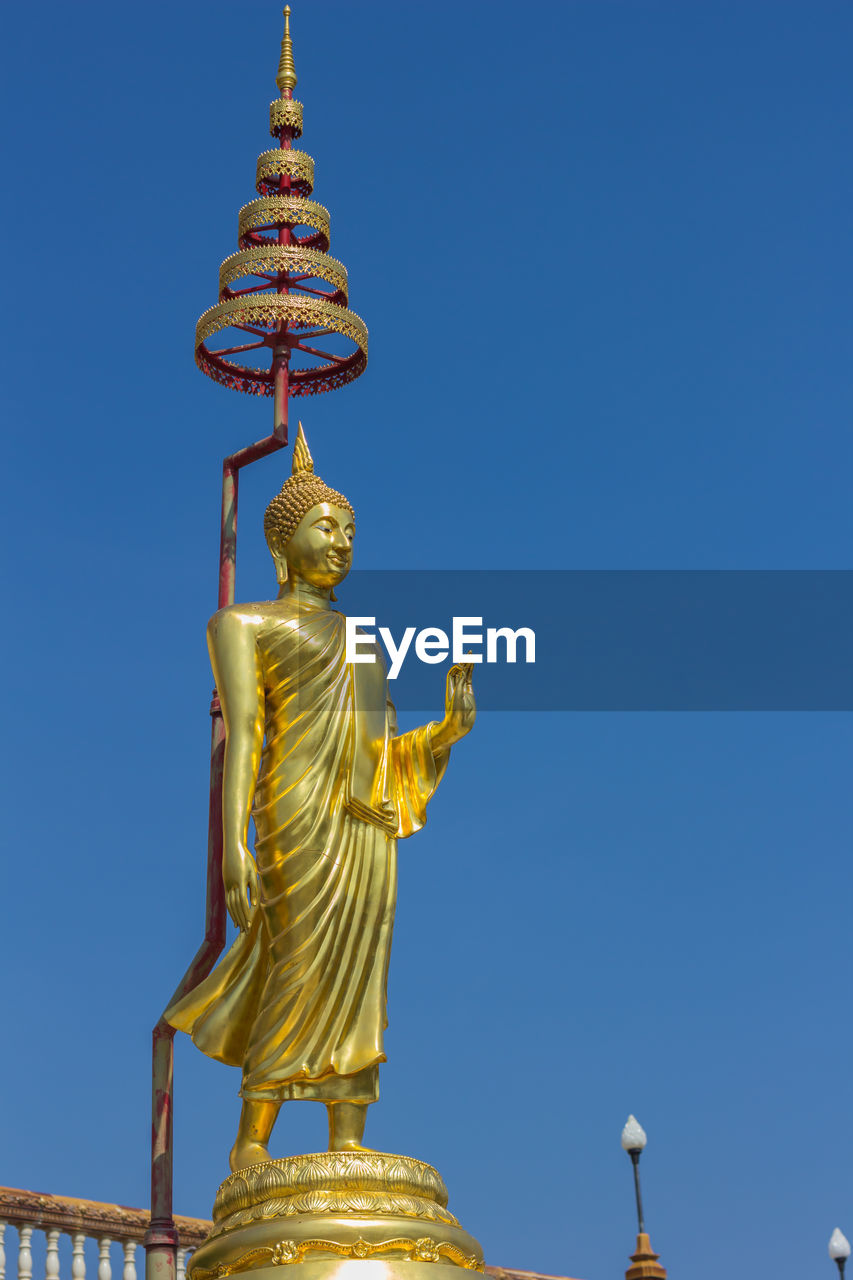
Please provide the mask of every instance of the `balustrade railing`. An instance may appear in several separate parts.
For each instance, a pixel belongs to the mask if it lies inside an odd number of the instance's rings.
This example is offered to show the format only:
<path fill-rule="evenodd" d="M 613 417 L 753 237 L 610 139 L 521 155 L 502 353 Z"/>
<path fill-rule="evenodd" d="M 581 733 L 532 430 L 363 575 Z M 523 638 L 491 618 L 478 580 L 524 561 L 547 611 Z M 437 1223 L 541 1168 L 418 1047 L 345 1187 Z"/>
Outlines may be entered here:
<path fill-rule="evenodd" d="M 44 1194 L 0 1186 L 0 1280 L 34 1280 L 33 1246 L 36 1242 L 39 1259 L 43 1250 L 43 1280 L 62 1280 L 63 1273 L 75 1280 L 99 1280 L 136 1280 L 144 1276 L 144 1259 L 141 1254 L 137 1270 L 137 1253 L 148 1225 L 148 1213 L 143 1210 L 112 1204 Z M 185 1280 L 187 1262 L 192 1252 L 208 1236 L 210 1221 L 176 1216 L 175 1223 L 179 1238 L 176 1280 Z M 12 1257 L 15 1241 L 10 1229 L 17 1233 L 17 1260 Z M 61 1267 L 61 1253 L 70 1257 L 66 1267 Z"/>

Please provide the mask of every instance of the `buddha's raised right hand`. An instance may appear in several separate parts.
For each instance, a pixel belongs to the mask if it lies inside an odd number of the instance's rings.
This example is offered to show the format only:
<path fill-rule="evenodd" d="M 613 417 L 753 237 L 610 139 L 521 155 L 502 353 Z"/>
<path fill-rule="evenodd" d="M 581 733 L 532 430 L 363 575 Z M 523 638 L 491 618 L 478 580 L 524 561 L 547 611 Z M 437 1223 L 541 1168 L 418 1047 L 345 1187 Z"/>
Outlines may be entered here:
<path fill-rule="evenodd" d="M 242 931 L 248 931 L 258 903 L 257 878 L 257 870 L 254 858 L 244 843 L 225 849 L 223 860 L 223 876 L 227 909 L 234 924 Z"/>
<path fill-rule="evenodd" d="M 476 716 L 476 703 L 472 686 L 473 663 L 461 663 L 451 667 L 448 673 L 446 682 L 445 715 L 442 721 L 433 726 L 430 736 L 430 743 L 434 750 L 448 749 L 468 733 L 473 726 Z"/>

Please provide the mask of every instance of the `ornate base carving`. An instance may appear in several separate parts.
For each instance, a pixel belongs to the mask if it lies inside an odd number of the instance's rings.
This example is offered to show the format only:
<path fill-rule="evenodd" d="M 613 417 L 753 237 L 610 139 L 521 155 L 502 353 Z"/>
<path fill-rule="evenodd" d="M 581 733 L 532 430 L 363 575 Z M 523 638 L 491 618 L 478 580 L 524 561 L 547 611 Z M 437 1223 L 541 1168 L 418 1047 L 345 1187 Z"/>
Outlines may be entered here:
<path fill-rule="evenodd" d="M 430 1265 L 429 1276 L 439 1280 L 434 1264 L 483 1271 L 483 1251 L 447 1209 L 447 1189 L 434 1167 L 408 1157 L 372 1152 L 328 1152 L 269 1161 L 233 1174 L 222 1184 L 215 1200 L 211 1235 L 192 1256 L 187 1280 L 218 1280 L 252 1271 L 252 1280 L 273 1280 L 271 1268 L 301 1263 L 300 1280 L 323 1280 L 344 1263 L 357 1265 L 355 1274 L 393 1276 L 403 1262 L 408 1280 L 417 1280 L 412 1266 Z"/>

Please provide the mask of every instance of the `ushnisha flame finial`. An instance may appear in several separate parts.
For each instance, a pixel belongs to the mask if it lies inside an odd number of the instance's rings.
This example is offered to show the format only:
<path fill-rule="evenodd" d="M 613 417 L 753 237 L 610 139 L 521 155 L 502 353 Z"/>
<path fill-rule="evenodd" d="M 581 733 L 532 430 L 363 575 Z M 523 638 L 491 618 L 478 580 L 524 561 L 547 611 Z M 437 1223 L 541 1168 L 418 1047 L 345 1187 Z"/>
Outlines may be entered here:
<path fill-rule="evenodd" d="M 314 474 L 314 463 L 308 446 L 301 420 L 298 425 L 298 432 L 294 447 L 292 466 L 292 474 Z"/>
<path fill-rule="evenodd" d="M 289 25 L 291 9 L 288 4 L 283 11 L 285 22 L 284 33 L 281 45 L 281 54 L 276 79 L 276 83 L 282 96 L 286 96 L 288 89 L 292 95 L 297 83 L 297 78 L 293 56 L 293 48 Z"/>

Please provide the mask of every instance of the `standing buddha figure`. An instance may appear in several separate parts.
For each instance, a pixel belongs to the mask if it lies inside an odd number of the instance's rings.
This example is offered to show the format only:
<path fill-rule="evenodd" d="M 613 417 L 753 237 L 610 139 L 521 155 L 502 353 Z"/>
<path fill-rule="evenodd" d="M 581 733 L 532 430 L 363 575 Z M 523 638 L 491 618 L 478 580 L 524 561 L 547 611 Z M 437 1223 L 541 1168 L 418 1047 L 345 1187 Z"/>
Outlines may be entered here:
<path fill-rule="evenodd" d="M 242 1067 L 242 1112 L 230 1160 L 232 1172 L 270 1159 L 268 1142 L 283 1100 L 321 1100 L 329 1110 L 329 1151 L 361 1151 L 367 1108 L 378 1096 L 378 1065 L 385 1060 L 387 978 L 396 896 L 396 842 L 424 826 L 427 805 L 443 776 L 453 744 L 469 732 L 476 718 L 470 664 L 453 666 L 447 676 L 444 718 L 400 735 L 382 661 L 346 663 L 345 617 L 330 606 L 352 563 L 355 516 L 348 500 L 317 477 L 300 423 L 291 476 L 266 510 L 264 528 L 280 587 L 276 600 L 228 606 L 214 615 L 208 627 L 209 648 L 226 731 L 223 783 L 223 873 L 228 911 L 240 933 L 220 963 L 205 980 L 166 1011 L 171 1025 L 190 1034 L 197 1047 L 219 1061 Z M 249 817 L 256 828 L 254 855 L 249 849 Z"/>

